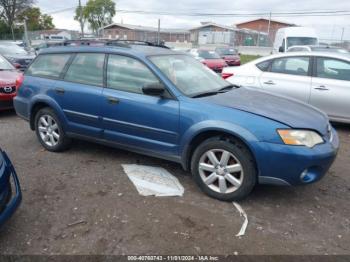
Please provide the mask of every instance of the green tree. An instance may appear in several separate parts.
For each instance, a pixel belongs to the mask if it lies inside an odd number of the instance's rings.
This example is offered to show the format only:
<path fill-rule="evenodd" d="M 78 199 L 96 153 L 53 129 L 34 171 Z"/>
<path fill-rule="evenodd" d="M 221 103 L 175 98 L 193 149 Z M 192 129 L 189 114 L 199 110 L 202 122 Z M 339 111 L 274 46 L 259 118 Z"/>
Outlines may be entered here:
<path fill-rule="evenodd" d="M 44 14 L 41 13 L 40 9 L 36 7 L 31 7 L 33 8 L 28 8 L 24 11 L 22 13 L 18 18 L 18 21 L 23 21 L 25 18 L 27 21 L 27 26 L 29 31 L 42 30 L 53 29 L 54 27 L 53 21 L 51 16 Z"/>
<path fill-rule="evenodd" d="M 0 0 L 0 17 L 11 31 L 14 39 L 14 24 L 16 19 L 23 11 L 32 6 L 33 2 L 33 0 Z"/>
<path fill-rule="evenodd" d="M 84 8 L 85 7 L 81 6 L 81 0 L 79 0 L 79 6 L 76 8 L 75 13 L 74 20 L 78 21 L 80 25 L 81 31 L 82 36 L 84 37 L 84 29 L 86 21 L 86 17 L 84 15 Z"/>
<path fill-rule="evenodd" d="M 90 27 L 97 36 L 99 29 L 111 23 L 114 16 L 116 12 L 115 7 L 115 3 L 111 0 L 89 0 L 83 10 L 83 14 L 90 26 Z"/>

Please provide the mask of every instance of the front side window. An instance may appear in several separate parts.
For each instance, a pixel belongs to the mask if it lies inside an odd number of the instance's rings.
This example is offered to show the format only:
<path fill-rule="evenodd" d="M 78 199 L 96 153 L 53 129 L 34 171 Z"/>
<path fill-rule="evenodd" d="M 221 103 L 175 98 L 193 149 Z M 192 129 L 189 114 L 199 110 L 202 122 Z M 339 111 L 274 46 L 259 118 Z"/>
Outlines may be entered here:
<path fill-rule="evenodd" d="M 70 66 L 66 74 L 64 79 L 68 81 L 80 83 L 88 85 L 101 86 L 103 85 L 103 71 L 105 55 L 104 54 L 90 53 L 80 53 L 76 55 L 76 56 Z"/>
<path fill-rule="evenodd" d="M 336 59 L 328 58 L 317 58 L 317 69 L 316 76 L 322 78 L 326 78 L 339 80 L 343 80 L 350 81 L 350 63 L 348 62 Z"/>
<path fill-rule="evenodd" d="M 143 94 L 142 89 L 145 85 L 159 82 L 158 78 L 142 63 L 136 59 L 124 56 L 118 55 L 110 55 L 108 59 L 107 72 L 107 87 L 110 88 L 128 92 Z"/>
<path fill-rule="evenodd" d="M 58 78 L 62 72 L 66 64 L 71 56 L 71 54 L 46 54 L 42 55 L 39 55 L 27 70 L 26 74 L 34 76 L 36 76 Z"/>
<path fill-rule="evenodd" d="M 284 57 L 286 58 L 281 58 L 275 59 L 272 63 L 271 68 L 271 72 L 278 73 L 295 75 L 306 76 L 308 75 L 309 67 L 309 58 L 307 57 Z"/>
<path fill-rule="evenodd" d="M 151 56 L 150 59 L 162 72 L 181 92 L 190 97 L 201 93 L 214 92 L 228 85 L 229 83 L 223 79 L 214 72 L 195 59 L 190 56 L 186 55 L 163 55 L 161 56 Z"/>

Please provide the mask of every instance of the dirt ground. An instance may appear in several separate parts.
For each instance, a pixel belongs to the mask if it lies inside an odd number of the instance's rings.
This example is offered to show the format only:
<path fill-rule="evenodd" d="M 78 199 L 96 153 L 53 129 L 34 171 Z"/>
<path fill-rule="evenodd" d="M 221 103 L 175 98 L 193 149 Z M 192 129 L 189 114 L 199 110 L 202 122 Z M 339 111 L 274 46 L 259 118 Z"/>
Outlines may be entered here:
<path fill-rule="evenodd" d="M 232 204 L 211 199 L 200 191 L 190 177 L 179 165 L 165 161 L 86 142 L 75 141 L 70 150 L 63 153 L 49 153 L 42 148 L 26 122 L 20 119 L 13 113 L 0 113 L 0 146 L 8 153 L 16 168 L 21 182 L 23 193 L 23 202 L 15 215 L 0 231 L 0 254 L 152 254 L 187 254 L 222 254 L 298 254 L 302 255 L 317 254 L 350 254 L 350 125 L 336 125 L 341 141 L 341 148 L 335 163 L 326 177 L 316 184 L 292 188 L 286 187 L 257 186 L 248 199 L 239 203 L 248 214 L 249 223 L 245 237 L 235 237 L 244 221 Z M 124 163 L 130 164 L 135 163 L 164 167 L 178 178 L 185 188 L 184 197 L 167 197 L 161 198 L 140 196 L 121 168 Z"/>

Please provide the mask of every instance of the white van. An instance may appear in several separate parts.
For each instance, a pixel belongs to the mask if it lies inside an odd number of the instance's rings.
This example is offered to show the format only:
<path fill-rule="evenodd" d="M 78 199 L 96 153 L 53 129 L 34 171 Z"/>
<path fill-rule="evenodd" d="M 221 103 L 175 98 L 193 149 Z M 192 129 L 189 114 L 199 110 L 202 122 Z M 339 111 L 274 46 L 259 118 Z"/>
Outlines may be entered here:
<path fill-rule="evenodd" d="M 277 31 L 274 43 L 273 49 L 273 53 L 284 52 L 286 52 L 289 47 L 299 45 L 297 46 L 310 45 L 317 45 L 319 44 L 319 40 L 317 35 L 314 29 L 313 28 L 303 27 L 285 27 L 287 28 L 282 28 Z"/>

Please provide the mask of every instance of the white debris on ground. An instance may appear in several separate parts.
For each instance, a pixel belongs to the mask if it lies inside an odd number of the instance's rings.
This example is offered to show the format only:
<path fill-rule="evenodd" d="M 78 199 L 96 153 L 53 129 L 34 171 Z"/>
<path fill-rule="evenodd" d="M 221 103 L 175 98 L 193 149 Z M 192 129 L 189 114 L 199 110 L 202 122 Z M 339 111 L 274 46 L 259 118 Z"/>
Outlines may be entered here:
<path fill-rule="evenodd" d="M 125 172 L 136 188 L 140 195 L 147 196 L 153 195 L 156 196 L 183 196 L 184 189 L 176 177 L 175 177 L 163 168 L 148 166 L 133 164 L 123 164 L 122 166 Z"/>
<path fill-rule="evenodd" d="M 233 204 L 236 208 L 240 214 L 240 216 L 243 216 L 244 217 L 244 221 L 238 234 L 235 235 L 238 237 L 245 235 L 245 232 L 248 225 L 248 220 L 247 215 L 243 209 L 238 203 L 234 202 L 233 203 Z"/>

